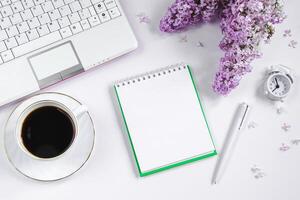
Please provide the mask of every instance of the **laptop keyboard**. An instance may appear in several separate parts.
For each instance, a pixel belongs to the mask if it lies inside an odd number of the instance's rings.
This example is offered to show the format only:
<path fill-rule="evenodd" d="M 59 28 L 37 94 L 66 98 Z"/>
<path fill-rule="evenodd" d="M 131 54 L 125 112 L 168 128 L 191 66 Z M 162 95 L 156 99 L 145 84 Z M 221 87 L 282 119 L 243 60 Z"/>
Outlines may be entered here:
<path fill-rule="evenodd" d="M 121 15 L 115 1 L 113 0 L 0 0 L 0 64 L 13 60 L 13 59 L 50 44 L 57 41 L 70 37 L 75 34 L 85 31 L 114 19 Z"/>

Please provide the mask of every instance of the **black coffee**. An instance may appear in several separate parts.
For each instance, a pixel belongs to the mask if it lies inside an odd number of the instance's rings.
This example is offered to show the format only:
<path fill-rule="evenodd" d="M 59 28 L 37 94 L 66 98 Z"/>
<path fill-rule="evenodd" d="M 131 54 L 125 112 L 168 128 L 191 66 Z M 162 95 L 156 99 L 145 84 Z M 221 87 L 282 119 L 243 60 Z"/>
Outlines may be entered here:
<path fill-rule="evenodd" d="M 74 125 L 70 117 L 66 112 L 59 108 L 52 106 L 46 106 L 37 109 L 31 112 L 26 118 L 22 126 L 21 135 L 22 140 L 24 145 L 29 152 L 38 157 L 43 158 L 52 158 L 60 155 L 66 151 L 69 147 L 73 141 L 75 132 Z"/>

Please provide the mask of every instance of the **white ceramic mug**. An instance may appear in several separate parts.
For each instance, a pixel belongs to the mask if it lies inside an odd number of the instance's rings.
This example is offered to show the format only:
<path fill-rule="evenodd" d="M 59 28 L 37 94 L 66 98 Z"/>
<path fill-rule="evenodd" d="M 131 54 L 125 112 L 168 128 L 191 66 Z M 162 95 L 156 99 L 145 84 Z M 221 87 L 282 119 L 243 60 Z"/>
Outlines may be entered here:
<path fill-rule="evenodd" d="M 18 122 L 16 124 L 16 140 L 17 138 L 19 144 L 23 151 L 27 153 L 28 155 L 33 157 L 36 159 L 55 159 L 59 156 L 63 156 L 68 150 L 72 145 L 78 134 L 78 122 L 83 115 L 87 112 L 87 107 L 84 105 L 80 105 L 74 109 L 72 110 L 71 110 L 61 103 L 57 101 L 49 100 L 45 100 L 47 101 L 42 101 L 36 102 L 28 107 L 21 113 L 20 114 Z M 40 108 L 46 107 L 50 107 L 49 106 L 58 108 L 65 112 L 70 120 L 73 126 L 73 139 L 70 144 L 66 151 L 65 151 L 61 154 L 52 158 L 41 158 L 34 155 L 29 151 L 27 149 L 24 144 L 24 142 L 21 136 L 22 130 L 24 123 L 25 120 L 31 113 Z"/>
<path fill-rule="evenodd" d="M 26 100 L 16 107 L 16 108 L 12 113 L 7 122 L 5 130 L 5 147 L 8 158 L 15 168 L 26 176 L 34 179 L 48 181 L 61 179 L 70 175 L 79 170 L 88 159 L 92 151 L 94 143 L 94 126 L 86 106 L 81 104 L 80 102 L 69 96 L 57 93 L 46 93 L 37 95 Z M 56 157 L 48 158 L 41 158 L 34 155 L 30 152 L 27 149 L 24 145 L 21 135 L 23 123 L 27 116 L 35 110 L 47 106 L 51 106 L 59 108 L 65 112 L 73 123 L 74 137 L 66 151 Z"/>

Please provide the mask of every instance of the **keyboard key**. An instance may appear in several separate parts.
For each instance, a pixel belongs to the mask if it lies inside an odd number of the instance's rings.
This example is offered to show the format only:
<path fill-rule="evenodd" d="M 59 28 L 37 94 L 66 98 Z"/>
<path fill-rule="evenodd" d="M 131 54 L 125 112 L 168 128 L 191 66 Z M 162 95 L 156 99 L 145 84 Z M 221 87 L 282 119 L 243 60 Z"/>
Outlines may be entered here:
<path fill-rule="evenodd" d="M 9 38 L 5 40 L 4 41 L 8 49 L 10 49 L 17 46 L 18 45 L 16 40 L 13 36 L 12 38 Z"/>
<path fill-rule="evenodd" d="M 32 51 L 40 48 L 62 39 L 58 31 L 51 33 L 40 38 L 36 39 L 32 41 L 16 47 L 12 49 L 13 54 L 17 57 L 23 55 Z"/>
<path fill-rule="evenodd" d="M 83 31 L 83 30 L 79 22 L 78 22 L 74 24 L 73 24 L 70 26 L 71 30 L 73 33 L 74 34 L 78 33 L 82 31 Z"/>
<path fill-rule="evenodd" d="M 12 3 L 11 0 L 2 0 L 1 2 L 2 6 L 10 5 Z"/>
<path fill-rule="evenodd" d="M 47 24 L 50 31 L 51 32 L 53 32 L 60 29 L 60 27 L 57 21 L 55 21 L 57 20 L 53 21 Z"/>
<path fill-rule="evenodd" d="M 109 15 L 110 13 L 111 18 L 115 18 L 121 15 L 120 14 L 120 13 L 117 7 L 114 8 L 109 10 Z"/>
<path fill-rule="evenodd" d="M 70 22 L 68 18 L 67 17 L 63 17 L 63 18 L 58 19 L 58 22 L 61 28 L 65 27 L 71 24 L 70 23 Z"/>
<path fill-rule="evenodd" d="M 81 20 L 77 12 L 76 12 L 74 13 L 73 13 L 69 15 L 68 16 L 71 24 L 73 24 L 80 21 Z"/>
<path fill-rule="evenodd" d="M 69 27 L 66 27 L 60 30 L 60 32 L 62 37 L 64 38 L 68 37 L 72 35 L 72 33 Z"/>
<path fill-rule="evenodd" d="M 63 6 L 64 4 L 63 0 L 54 0 L 52 1 L 55 8 L 58 8 Z"/>
<path fill-rule="evenodd" d="M 102 0 L 91 0 L 92 4 L 95 4 L 100 2 Z"/>
<path fill-rule="evenodd" d="M 46 1 L 44 0 L 34 0 L 35 5 L 38 5 L 43 3 L 44 2 Z"/>
<path fill-rule="evenodd" d="M 48 23 L 51 21 L 47 13 L 45 13 L 43 14 L 38 16 L 37 18 L 38 18 L 41 25 Z"/>
<path fill-rule="evenodd" d="M 31 9 L 27 9 L 25 10 L 20 12 L 21 16 L 22 17 L 24 21 L 26 21 L 32 18 L 33 18 L 33 16 L 30 10 Z"/>
<path fill-rule="evenodd" d="M 62 16 L 66 16 L 72 13 L 71 12 L 71 11 L 68 5 L 64 5 L 66 6 L 63 6 L 58 9 L 61 15 Z"/>
<path fill-rule="evenodd" d="M 28 39 L 25 33 L 22 33 L 20 34 L 16 36 L 15 36 L 18 43 L 20 45 L 25 43 L 28 42 Z"/>
<path fill-rule="evenodd" d="M 96 16 L 93 16 L 89 18 L 88 19 L 88 20 L 92 27 L 97 25 L 100 24 L 100 20 L 99 20 L 98 16 L 94 15 Z"/>
<path fill-rule="evenodd" d="M 71 10 L 73 13 L 78 11 L 81 10 L 81 6 L 79 2 L 78 1 L 74 1 L 76 2 L 73 2 L 69 5 Z"/>
<path fill-rule="evenodd" d="M 5 41 L 0 41 L 0 52 L 2 52 L 6 50 L 7 50 L 6 46 L 4 42 Z"/>
<path fill-rule="evenodd" d="M 10 6 L 6 6 L 0 9 L 0 13 L 2 14 L 2 17 L 6 17 L 12 15 L 13 13 L 13 12 Z"/>
<path fill-rule="evenodd" d="M 90 25 L 87 19 L 85 19 L 80 22 L 83 29 L 86 30 L 90 28 Z"/>
<path fill-rule="evenodd" d="M 0 41 L 1 41 L 8 38 L 7 34 L 5 30 L 0 30 Z"/>
<path fill-rule="evenodd" d="M 46 1 L 48 2 L 45 2 L 41 4 L 44 11 L 47 12 L 54 10 L 54 7 L 51 1 Z"/>
<path fill-rule="evenodd" d="M 37 31 L 35 30 L 37 29 L 32 29 L 28 31 L 26 31 L 26 34 L 28 38 L 30 41 L 33 40 L 37 39 L 39 36 Z"/>
<path fill-rule="evenodd" d="M 19 34 L 19 33 L 16 26 L 10 26 L 12 27 L 8 27 L 6 30 L 7 33 L 9 37 L 12 37 L 18 34 Z"/>
<path fill-rule="evenodd" d="M 36 6 L 31 8 L 31 10 L 34 16 L 38 16 L 44 13 L 44 12 L 41 6 L 39 5 Z"/>
<path fill-rule="evenodd" d="M 90 1 L 91 0 L 79 0 L 80 4 L 81 4 L 82 8 L 86 8 L 92 5 Z"/>
<path fill-rule="evenodd" d="M 12 25 L 8 17 L 4 18 L 1 18 L 0 21 L 0 25 L 1 29 L 4 29 L 11 26 Z"/>
<path fill-rule="evenodd" d="M 86 8 L 83 9 L 79 11 L 78 12 L 81 19 L 85 19 L 90 17 L 91 15 L 88 9 Z"/>
<path fill-rule="evenodd" d="M 31 29 L 35 28 L 39 26 L 40 26 L 39 19 L 38 21 L 37 17 L 35 17 L 27 21 L 30 28 Z"/>
<path fill-rule="evenodd" d="M 21 1 L 23 5 L 24 9 L 28 9 L 34 6 L 34 4 L 33 0 L 21 0 Z"/>
<path fill-rule="evenodd" d="M 8 50 L 3 52 L 2 51 L 1 56 L 3 61 L 6 62 L 12 60 L 14 57 L 11 51 L 12 50 Z"/>
<path fill-rule="evenodd" d="M 43 25 L 39 27 L 38 26 L 37 30 L 40 36 L 43 36 L 49 33 L 50 32 L 47 26 L 48 25 Z"/>
<path fill-rule="evenodd" d="M 58 10 L 56 9 L 54 10 L 49 12 L 49 15 L 52 21 L 57 19 L 61 18 L 61 16 Z"/>
<path fill-rule="evenodd" d="M 116 7 L 116 4 L 114 0 L 104 0 L 105 5 L 107 9 L 112 9 L 110 8 Z"/>
<path fill-rule="evenodd" d="M 17 13 L 24 10 L 22 3 L 19 1 L 16 2 L 12 4 L 11 3 L 11 7 L 14 13 Z"/>
<path fill-rule="evenodd" d="M 106 10 L 105 6 L 103 2 L 98 2 L 100 3 L 96 3 L 94 6 L 96 13 L 100 13 Z"/>
<path fill-rule="evenodd" d="M 75 1 L 76 0 L 64 0 L 65 4 L 69 4 Z"/>
<path fill-rule="evenodd" d="M 103 12 L 98 15 L 100 19 L 101 22 L 103 23 L 109 21 L 111 19 L 107 11 L 106 11 L 104 12 Z"/>
<path fill-rule="evenodd" d="M 10 16 L 10 21 L 11 19 L 12 24 L 16 24 L 22 22 L 23 21 L 20 14 L 18 13 L 15 14 Z"/>
<path fill-rule="evenodd" d="M 90 13 L 92 16 L 96 15 L 96 12 L 93 6 L 92 6 L 90 7 L 89 8 Z"/>
<path fill-rule="evenodd" d="M 24 22 L 17 24 L 17 27 L 20 33 L 21 33 L 25 32 L 29 30 L 29 26 L 28 26 L 27 22 Z"/>

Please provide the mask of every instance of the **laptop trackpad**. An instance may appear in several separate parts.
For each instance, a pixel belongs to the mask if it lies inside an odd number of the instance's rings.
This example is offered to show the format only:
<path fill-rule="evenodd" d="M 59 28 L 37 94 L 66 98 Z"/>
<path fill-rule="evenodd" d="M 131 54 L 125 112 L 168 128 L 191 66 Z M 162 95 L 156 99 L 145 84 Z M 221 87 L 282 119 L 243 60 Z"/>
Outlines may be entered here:
<path fill-rule="evenodd" d="M 29 57 L 29 61 L 36 77 L 41 88 L 45 87 L 72 76 L 76 75 L 84 70 L 74 48 L 71 42 L 69 40 L 68 42 L 61 44 L 57 46 L 41 52 L 33 56 Z"/>

